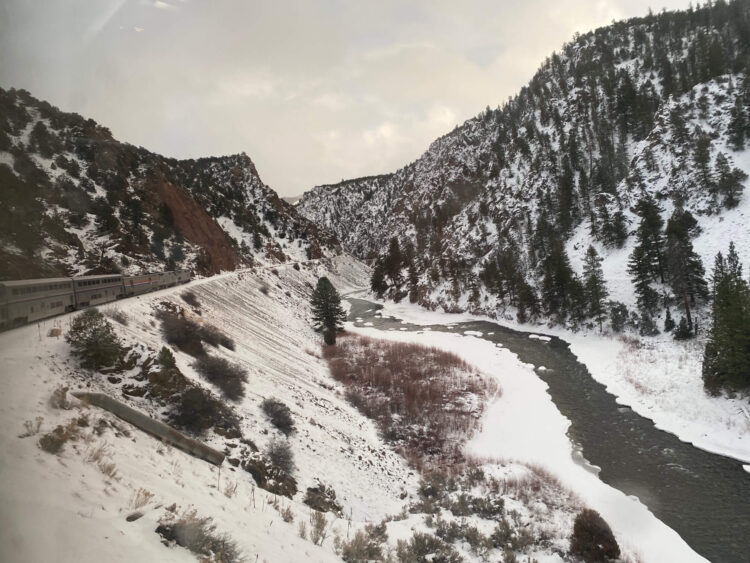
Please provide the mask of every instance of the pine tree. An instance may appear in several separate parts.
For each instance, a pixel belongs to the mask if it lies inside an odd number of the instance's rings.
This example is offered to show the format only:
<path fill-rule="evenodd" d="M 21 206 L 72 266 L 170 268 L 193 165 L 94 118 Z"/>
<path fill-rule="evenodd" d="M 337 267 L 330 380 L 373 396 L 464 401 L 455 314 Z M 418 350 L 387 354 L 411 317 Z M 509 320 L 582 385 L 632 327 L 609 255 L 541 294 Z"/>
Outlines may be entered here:
<path fill-rule="evenodd" d="M 731 117 L 729 125 L 729 143 L 732 149 L 736 151 L 740 151 L 744 149 L 745 145 L 746 131 L 748 119 L 745 114 L 745 108 L 741 94 L 736 97 L 734 106 L 731 112 Z"/>
<path fill-rule="evenodd" d="M 743 182 L 747 177 L 746 173 L 738 168 L 732 169 L 723 153 L 719 153 L 716 159 L 717 191 L 724 196 L 723 206 L 731 209 L 737 206 L 739 202 L 739 198 L 743 190 Z"/>
<path fill-rule="evenodd" d="M 658 205 L 650 196 L 644 196 L 635 207 L 640 219 L 639 225 L 636 231 L 636 244 L 628 262 L 628 272 L 634 285 L 640 310 L 651 315 L 655 313 L 658 302 L 658 295 L 651 285 L 655 282 L 665 283 L 663 251 L 664 239 L 662 232 L 663 222 Z"/>
<path fill-rule="evenodd" d="M 413 260 L 408 263 L 409 300 L 412 303 L 416 303 L 418 300 L 418 289 L 419 275 Z"/>
<path fill-rule="evenodd" d="M 375 264 L 373 270 L 370 281 L 370 286 L 372 290 L 377 296 L 378 298 L 382 298 L 388 287 L 385 277 L 385 267 L 382 259 L 378 259 Z"/>
<path fill-rule="evenodd" d="M 341 305 L 341 299 L 339 294 L 327 277 L 322 277 L 318 280 L 317 285 L 312 294 L 311 301 L 314 327 L 316 331 L 322 331 L 324 335 L 325 343 L 329 345 L 335 344 L 336 340 L 336 333 L 344 328 L 342 323 L 346 320 L 346 315 Z"/>
<path fill-rule="evenodd" d="M 696 297 L 707 297 L 707 287 L 704 277 L 705 272 L 700 258 L 693 249 L 691 238 L 693 232 L 697 226 L 697 222 L 691 214 L 678 205 L 675 209 L 667 224 L 666 231 L 666 247 L 668 282 L 675 295 L 681 299 L 684 308 L 687 326 L 692 332 L 693 326 L 691 308 L 695 303 Z"/>
<path fill-rule="evenodd" d="M 572 270 L 562 242 L 558 239 L 551 241 L 549 254 L 542 263 L 543 278 L 542 283 L 542 299 L 547 314 L 555 317 L 558 322 L 563 322 L 568 315 L 573 311 L 574 299 L 580 288 L 580 282 Z"/>
<path fill-rule="evenodd" d="M 704 384 L 709 392 L 716 394 L 723 388 L 731 391 L 747 389 L 750 385 L 750 287 L 742 276 L 742 268 L 733 243 L 731 243 L 726 261 L 720 252 L 716 257 L 712 279 L 712 326 L 704 354 L 703 369 Z"/>
<path fill-rule="evenodd" d="M 697 138 L 695 144 L 693 157 L 695 165 L 699 173 L 702 189 L 715 197 L 715 189 L 713 180 L 711 176 L 710 163 L 710 150 L 711 142 L 709 136 L 697 129 Z"/>
<path fill-rule="evenodd" d="M 401 282 L 401 272 L 403 265 L 403 259 L 398 239 L 397 237 L 391 237 L 389 245 L 389 250 L 383 262 L 385 275 L 390 278 L 395 285 L 399 285 Z"/>
<path fill-rule="evenodd" d="M 594 319 L 599 325 L 601 332 L 603 320 L 606 318 L 606 300 L 609 295 L 601 266 L 602 259 L 598 254 L 593 246 L 589 246 L 584 259 L 583 274 L 583 286 L 588 316 Z"/>

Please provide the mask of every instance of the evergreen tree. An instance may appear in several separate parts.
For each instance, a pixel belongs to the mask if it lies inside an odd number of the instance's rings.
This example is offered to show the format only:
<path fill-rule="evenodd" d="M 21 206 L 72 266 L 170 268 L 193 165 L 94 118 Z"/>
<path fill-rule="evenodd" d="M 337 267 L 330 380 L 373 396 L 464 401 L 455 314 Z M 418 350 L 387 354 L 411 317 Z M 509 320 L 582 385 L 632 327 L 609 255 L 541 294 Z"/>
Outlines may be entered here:
<path fill-rule="evenodd" d="M 373 270 L 370 281 L 370 286 L 372 290 L 377 296 L 378 298 L 382 298 L 388 287 L 385 277 L 385 267 L 382 259 L 378 259 L 375 264 Z"/>
<path fill-rule="evenodd" d="M 743 101 L 743 97 L 740 93 L 735 99 L 735 103 L 731 113 L 731 118 L 729 126 L 729 143 L 732 149 L 736 151 L 740 151 L 744 149 L 746 136 L 746 129 L 748 125 L 748 120 L 745 114 L 745 109 Z"/>
<path fill-rule="evenodd" d="M 673 331 L 675 327 L 675 323 L 672 317 L 671 318 L 671 313 L 669 309 L 666 310 L 666 315 L 664 323 L 664 332 L 668 333 Z"/>
<path fill-rule="evenodd" d="M 636 211 L 640 217 L 639 225 L 636 231 L 636 245 L 629 258 L 628 267 L 628 272 L 634 285 L 640 310 L 651 315 L 655 313 L 658 302 L 658 295 L 652 286 L 653 282 L 665 283 L 663 251 L 664 239 L 662 231 L 663 222 L 658 205 L 650 196 L 644 196 L 636 206 Z"/>
<path fill-rule="evenodd" d="M 743 182 L 747 177 L 746 173 L 738 168 L 732 169 L 723 153 L 719 153 L 716 159 L 717 191 L 724 196 L 723 205 L 730 209 L 737 206 L 739 202 L 739 198 L 743 190 Z"/>
<path fill-rule="evenodd" d="M 390 278 L 395 285 L 399 285 L 401 282 L 401 272 L 403 265 L 403 259 L 398 239 L 397 237 L 392 237 L 390 240 L 388 253 L 385 258 L 383 263 L 385 275 Z"/>
<path fill-rule="evenodd" d="M 602 260 L 593 246 L 589 246 L 584 258 L 583 275 L 583 284 L 588 316 L 594 319 L 599 325 L 601 332 L 603 320 L 606 318 L 606 300 L 608 296 L 608 292 L 601 265 Z"/>
<path fill-rule="evenodd" d="M 342 323 L 346 320 L 346 315 L 341 305 L 341 299 L 339 294 L 327 277 L 322 277 L 318 280 L 317 285 L 312 294 L 311 301 L 314 327 L 316 331 L 322 331 L 324 335 L 325 343 L 329 345 L 335 344 L 336 340 L 336 333 L 344 328 Z"/>
<path fill-rule="evenodd" d="M 416 303 L 418 300 L 418 286 L 419 276 L 413 260 L 408 263 L 409 300 L 412 303 Z"/>
<path fill-rule="evenodd" d="M 693 157 L 695 165 L 698 171 L 702 189 L 715 196 L 714 184 L 711 176 L 710 163 L 710 150 L 711 142 L 709 136 L 697 129 L 697 135 Z"/>
<path fill-rule="evenodd" d="M 709 392 L 716 394 L 723 388 L 729 390 L 743 390 L 750 387 L 750 287 L 742 276 L 742 268 L 733 243 L 731 242 L 726 260 L 721 253 L 716 255 L 712 279 L 712 326 L 704 354 L 703 369 L 704 384 Z"/>
<path fill-rule="evenodd" d="M 580 282 L 572 270 L 562 242 L 558 239 L 551 241 L 549 254 L 542 264 L 543 277 L 542 282 L 542 299 L 547 314 L 556 318 L 557 322 L 563 322 L 573 309 L 574 299 L 580 288 Z"/>
<path fill-rule="evenodd" d="M 667 224 L 666 231 L 666 246 L 668 281 L 675 295 L 682 300 L 685 313 L 687 327 L 692 331 L 693 327 L 691 308 L 695 303 L 696 297 L 707 297 L 707 287 L 704 277 L 705 272 L 700 258 L 693 249 L 691 238 L 693 232 L 697 226 L 697 222 L 691 214 L 678 205 L 675 209 Z"/>

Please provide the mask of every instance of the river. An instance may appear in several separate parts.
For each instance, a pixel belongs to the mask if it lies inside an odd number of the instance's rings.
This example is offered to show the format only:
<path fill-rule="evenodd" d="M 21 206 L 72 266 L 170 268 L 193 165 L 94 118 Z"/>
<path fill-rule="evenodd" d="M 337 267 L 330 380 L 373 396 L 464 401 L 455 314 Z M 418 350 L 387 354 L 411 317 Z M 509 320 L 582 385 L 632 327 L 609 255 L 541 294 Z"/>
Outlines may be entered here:
<path fill-rule="evenodd" d="M 583 364 L 577 361 L 566 342 L 552 335 L 543 340 L 529 338 L 529 333 L 513 330 L 491 322 L 477 321 L 427 326 L 404 323 L 398 318 L 380 316 L 381 305 L 361 299 L 347 298 L 351 306 L 349 319 L 357 326 L 370 326 L 379 330 L 436 331 L 462 333 L 469 331 L 481 332 L 484 339 L 500 344 L 518 356 L 521 361 L 537 366 L 546 366 L 546 370 L 536 370 L 538 376 L 548 384 L 551 397 L 558 409 L 571 423 L 567 436 L 577 445 L 588 462 L 600 468 L 599 479 L 627 494 L 636 496 L 662 521 L 673 529 L 697 552 L 715 563 L 748 563 L 750 559 L 750 476 L 736 460 L 701 450 L 654 426 L 653 422 L 617 402 L 604 386 L 593 379 Z"/>

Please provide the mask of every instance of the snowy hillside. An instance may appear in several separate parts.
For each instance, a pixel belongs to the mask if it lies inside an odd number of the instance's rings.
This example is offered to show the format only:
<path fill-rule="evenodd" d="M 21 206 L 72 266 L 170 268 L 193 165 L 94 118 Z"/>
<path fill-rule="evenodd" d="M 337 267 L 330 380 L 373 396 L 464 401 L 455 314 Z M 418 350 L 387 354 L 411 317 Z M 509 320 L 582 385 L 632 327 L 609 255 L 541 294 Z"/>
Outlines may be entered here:
<path fill-rule="evenodd" d="M 348 257 L 239 271 L 119 302 L 104 309 L 135 360 L 122 371 L 96 374 L 80 368 L 64 339 L 54 335 L 59 327 L 64 335 L 76 314 L 0 334 L 2 450 L 0 490 L 4 507 L 0 538 L 0 558 L 11 561 L 63 559 L 69 561 L 195 560 L 185 548 L 165 545 L 155 530 L 181 518 L 211 518 L 218 534 L 226 534 L 248 560 L 281 562 L 341 560 L 354 537 L 384 537 L 365 525 L 384 522 L 385 550 L 402 562 L 420 534 L 459 534 L 434 542 L 470 561 L 481 561 L 513 551 L 547 562 L 563 561 L 575 511 L 590 503 L 612 523 L 625 560 L 663 561 L 664 554 L 679 554 L 680 561 L 701 560 L 684 542 L 637 501 L 601 483 L 591 471 L 573 461 L 573 448 L 565 433 L 568 423 L 557 411 L 534 372 L 508 352 L 468 336 L 369 332 L 373 337 L 408 340 L 457 351 L 501 386 L 468 450 L 477 457 L 480 471 L 467 473 L 436 499 L 427 495 L 419 476 L 346 399 L 343 387 L 332 378 L 320 353 L 320 336 L 311 331 L 307 301 L 316 277 L 326 274 L 342 292 L 365 286 L 370 270 Z M 158 419 L 168 420 L 170 403 L 155 397 L 150 360 L 166 344 L 157 312 L 176 307 L 204 326 L 217 326 L 234 344 L 213 348 L 210 352 L 248 371 L 245 398 L 225 403 L 238 414 L 239 435 L 211 429 L 200 439 L 227 454 L 221 469 L 155 439 L 102 410 L 71 399 L 67 409 L 51 400 L 56 389 L 102 391 Z M 244 466 L 281 437 L 260 407 L 264 399 L 275 398 L 288 406 L 297 430 L 285 439 L 294 454 L 296 495 L 273 494 L 260 487 Z M 341 513 L 325 512 L 326 538 L 312 544 L 312 510 L 302 502 L 305 492 L 322 484 L 334 492 Z M 172 346 L 177 368 L 194 384 L 218 396 L 222 390 L 205 381 L 196 370 L 191 356 Z M 501 517 L 468 515 L 460 505 L 477 496 L 499 504 Z M 58 425 L 71 437 L 58 454 L 46 453 L 37 443 Z M 429 505 L 438 502 L 437 519 Z M 491 541 L 509 542 L 502 549 Z"/>
<path fill-rule="evenodd" d="M 750 264 L 747 224 L 747 191 L 750 156 L 744 148 L 750 129 L 750 39 L 747 35 L 750 7 L 744 0 L 626 20 L 579 36 L 545 61 L 527 87 L 497 110 L 488 109 L 433 143 L 421 158 L 392 174 L 351 180 L 307 191 L 296 209 L 338 237 L 346 249 L 362 258 L 377 258 L 381 271 L 377 291 L 397 300 L 406 298 L 432 308 L 535 319 L 573 326 L 592 324 L 578 294 L 584 254 L 591 243 L 601 256 L 610 300 L 636 310 L 636 297 L 627 267 L 640 219 L 636 212 L 638 201 L 652 196 L 665 224 L 678 203 L 699 222 L 692 242 L 708 274 L 716 252 L 736 242 L 742 263 Z M 668 287 L 656 288 L 669 305 L 676 300 Z M 653 318 L 663 320 L 663 305 Z"/>
<path fill-rule="evenodd" d="M 185 160 L 170 159 L 113 139 L 108 129 L 76 114 L 65 113 L 22 90 L 0 90 L 0 206 L 3 226 L 0 230 L 0 257 L 7 266 L 2 271 L 3 280 L 120 271 L 134 273 L 187 267 L 205 275 L 231 270 L 254 262 L 275 263 L 333 255 L 339 251 L 337 241 L 297 214 L 296 210 L 261 181 L 252 160 L 245 154 Z"/>

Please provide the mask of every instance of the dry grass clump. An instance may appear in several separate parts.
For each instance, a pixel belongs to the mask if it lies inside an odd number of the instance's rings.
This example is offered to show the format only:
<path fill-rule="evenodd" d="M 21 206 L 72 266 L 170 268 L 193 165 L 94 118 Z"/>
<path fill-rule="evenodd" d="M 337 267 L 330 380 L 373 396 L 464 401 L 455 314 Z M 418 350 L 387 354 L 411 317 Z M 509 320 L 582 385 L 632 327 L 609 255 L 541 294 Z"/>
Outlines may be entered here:
<path fill-rule="evenodd" d="M 48 453 L 55 454 L 59 453 L 67 442 L 72 441 L 76 441 L 80 435 L 80 430 L 76 420 L 74 419 L 64 426 L 59 424 L 53 431 L 41 436 L 38 443 L 39 447 Z"/>
<path fill-rule="evenodd" d="M 143 488 L 139 488 L 136 492 L 135 490 L 132 497 L 131 496 L 130 507 L 136 509 L 141 508 L 150 502 L 153 498 L 154 494 L 147 490 Z"/>
<path fill-rule="evenodd" d="M 395 443 L 410 464 L 418 469 L 463 463 L 462 444 L 475 430 L 486 399 L 498 391 L 494 382 L 482 377 L 471 366 L 456 355 L 436 348 L 409 343 L 393 342 L 346 334 L 339 339 L 338 345 L 322 347 L 322 353 L 334 378 L 347 386 L 347 399 L 364 414 L 376 421 L 385 440 Z"/>

